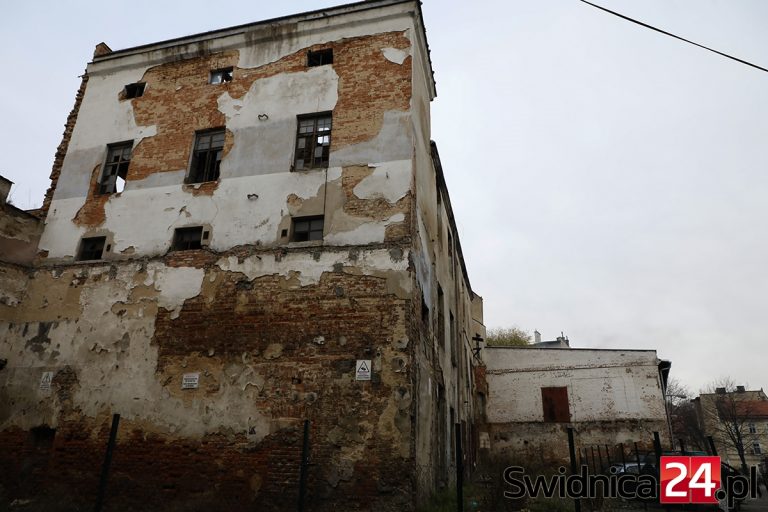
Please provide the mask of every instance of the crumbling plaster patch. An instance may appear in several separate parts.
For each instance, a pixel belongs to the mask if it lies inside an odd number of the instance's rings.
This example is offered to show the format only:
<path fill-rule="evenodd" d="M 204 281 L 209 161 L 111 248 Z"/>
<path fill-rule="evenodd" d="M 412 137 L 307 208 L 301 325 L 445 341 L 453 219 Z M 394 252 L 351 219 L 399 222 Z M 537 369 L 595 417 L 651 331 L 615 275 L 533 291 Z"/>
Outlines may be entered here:
<path fill-rule="evenodd" d="M 118 96 L 126 84 L 138 82 L 148 67 L 134 67 L 120 70 L 114 70 L 107 74 L 99 74 L 91 75 L 72 135 L 54 196 L 54 200 L 77 198 L 84 202 L 90 185 L 92 168 L 103 164 L 107 144 L 132 140 L 135 148 L 146 137 L 154 137 L 157 133 L 156 125 L 138 126 L 135 120 L 132 100 L 117 101 Z M 128 181 L 126 188 L 131 187 Z"/>
<path fill-rule="evenodd" d="M 383 48 L 381 51 L 386 59 L 397 64 L 403 64 L 406 58 L 410 55 L 410 51 L 406 51 L 395 48 Z"/>
<path fill-rule="evenodd" d="M 331 26 L 325 19 L 303 21 L 297 25 L 272 25 L 255 28 L 244 35 L 249 43 L 241 53 L 238 66 L 242 68 L 257 68 L 277 61 L 303 48 L 326 43 L 344 38 L 360 37 L 390 32 L 402 32 L 410 41 L 412 37 L 413 17 L 406 13 L 376 20 L 371 20 L 357 14 L 352 14 L 349 22 L 340 27 Z"/>
<path fill-rule="evenodd" d="M 387 249 L 375 249 L 358 251 L 353 262 L 347 252 L 322 251 L 317 260 L 308 258 L 305 252 L 288 253 L 280 256 L 279 261 L 273 253 L 264 253 L 239 259 L 235 256 L 221 258 L 216 265 L 225 271 L 242 273 L 250 280 L 269 275 L 279 275 L 288 279 L 297 278 L 299 286 L 318 284 L 323 274 L 335 271 L 338 265 L 346 272 L 361 275 L 366 275 L 387 278 L 392 292 L 401 298 L 410 298 L 410 279 L 408 273 L 408 258 L 406 253 L 400 260 L 394 261 Z M 390 280 L 390 276 L 396 276 L 395 280 Z"/>
<path fill-rule="evenodd" d="M 332 66 L 321 66 L 294 73 L 282 73 L 254 81 L 242 97 L 234 99 L 225 91 L 218 99 L 218 108 L 226 117 L 226 126 L 234 135 L 234 146 L 222 163 L 221 170 L 223 177 L 282 172 L 290 169 L 294 150 L 296 126 L 296 112 L 313 113 L 333 110 L 338 100 L 338 76 Z"/>
<path fill-rule="evenodd" d="M 358 225 L 352 229 L 338 233 L 333 233 L 327 234 L 324 238 L 324 242 L 341 245 L 346 244 L 365 244 L 373 242 L 382 242 L 385 240 L 386 228 L 390 225 L 402 222 L 406 219 L 404 213 L 396 213 L 387 219 L 382 221 L 369 221 L 357 222 Z"/>
<path fill-rule="evenodd" d="M 79 383 L 72 403 L 85 417 L 98 418 L 112 411 L 119 411 L 127 421 L 142 421 L 146 431 L 157 430 L 189 436 L 199 436 L 208 431 L 223 429 L 244 432 L 251 427 L 252 441 L 258 441 L 272 430 L 271 422 L 261 414 L 255 404 L 259 386 L 250 384 L 264 382 L 258 371 L 245 356 L 242 363 L 225 363 L 216 357 L 195 355 L 166 361 L 162 374 L 157 374 L 158 347 L 152 343 L 155 327 L 155 315 L 145 313 L 150 307 L 134 308 L 137 303 L 156 302 L 159 306 L 174 311 L 188 299 L 200 293 L 204 273 L 202 269 L 166 267 L 159 263 L 131 263 L 111 266 L 83 267 L 77 273 L 66 271 L 53 278 L 55 270 L 38 272 L 35 281 L 46 286 L 35 295 L 43 302 L 66 295 L 66 290 L 77 290 L 77 316 L 52 322 L 39 322 L 41 309 L 32 307 L 29 315 L 39 319 L 20 323 L 0 322 L 0 356 L 12 362 L 5 375 L 13 374 L 20 384 L 12 389 L 18 404 L 29 404 L 23 417 L 0 418 L 0 428 L 16 425 L 25 428 L 44 423 L 55 427 L 59 404 L 40 394 L 39 383 L 43 371 L 50 370 L 56 372 L 68 364 L 76 370 Z M 201 372 L 201 391 L 181 392 L 181 373 L 185 371 Z"/>
<path fill-rule="evenodd" d="M 369 167 L 374 168 L 372 174 L 365 178 L 353 188 L 353 192 L 358 198 L 367 199 L 382 197 L 392 204 L 404 197 L 411 189 L 412 174 L 410 165 L 404 165 L 400 162 L 387 162 L 376 164 L 369 164 Z"/>

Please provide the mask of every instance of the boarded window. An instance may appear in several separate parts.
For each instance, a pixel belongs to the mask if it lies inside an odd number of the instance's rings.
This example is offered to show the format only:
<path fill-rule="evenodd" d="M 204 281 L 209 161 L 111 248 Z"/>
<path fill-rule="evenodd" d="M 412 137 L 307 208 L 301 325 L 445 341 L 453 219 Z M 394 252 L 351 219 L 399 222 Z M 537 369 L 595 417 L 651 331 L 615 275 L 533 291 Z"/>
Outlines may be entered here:
<path fill-rule="evenodd" d="M 565 423 L 570 422 L 570 413 L 569 409 L 567 387 L 541 387 L 544 421 L 547 422 L 560 422 Z"/>

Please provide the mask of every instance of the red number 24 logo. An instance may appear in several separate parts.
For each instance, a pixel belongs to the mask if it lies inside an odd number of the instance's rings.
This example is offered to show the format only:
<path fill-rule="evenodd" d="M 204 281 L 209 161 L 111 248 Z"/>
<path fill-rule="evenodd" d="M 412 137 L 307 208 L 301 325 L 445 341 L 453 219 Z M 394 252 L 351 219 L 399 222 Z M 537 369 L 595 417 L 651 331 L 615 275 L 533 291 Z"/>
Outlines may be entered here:
<path fill-rule="evenodd" d="M 721 487 L 721 474 L 720 457 L 698 456 L 662 456 L 660 477 L 661 483 L 661 503 L 717 503 L 716 492 Z"/>

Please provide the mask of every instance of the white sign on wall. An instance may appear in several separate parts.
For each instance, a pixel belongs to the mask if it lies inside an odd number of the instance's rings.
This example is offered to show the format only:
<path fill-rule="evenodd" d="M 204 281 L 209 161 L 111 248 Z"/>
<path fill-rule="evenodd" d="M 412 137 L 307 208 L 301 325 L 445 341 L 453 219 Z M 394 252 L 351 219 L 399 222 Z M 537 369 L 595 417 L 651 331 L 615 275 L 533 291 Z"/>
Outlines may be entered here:
<path fill-rule="evenodd" d="M 183 374 L 182 385 L 182 389 L 197 389 L 199 386 L 199 373 L 187 373 Z"/>
<path fill-rule="evenodd" d="M 53 372 L 47 371 L 42 374 L 39 387 L 40 391 L 47 392 L 51 392 L 51 387 L 53 375 Z"/>
<path fill-rule="evenodd" d="M 359 381 L 371 381 L 371 360 L 357 360 L 356 365 L 356 374 L 355 379 Z"/>

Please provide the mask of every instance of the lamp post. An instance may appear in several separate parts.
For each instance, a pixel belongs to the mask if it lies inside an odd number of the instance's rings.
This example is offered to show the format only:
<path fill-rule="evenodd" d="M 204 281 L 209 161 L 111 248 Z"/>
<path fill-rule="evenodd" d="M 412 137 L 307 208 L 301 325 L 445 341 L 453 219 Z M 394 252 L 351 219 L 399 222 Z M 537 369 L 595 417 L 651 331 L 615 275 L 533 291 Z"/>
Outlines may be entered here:
<path fill-rule="evenodd" d="M 670 437 L 670 445 L 673 451 L 675 446 L 675 445 L 671 419 L 671 409 L 672 403 L 670 399 L 673 398 L 685 399 L 688 397 L 686 395 L 678 394 L 665 394 L 665 407 L 667 418 Z M 682 445 L 681 450 L 682 452 Z"/>

